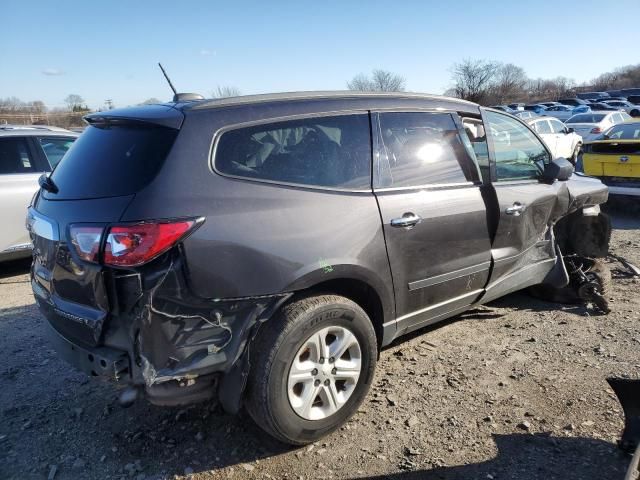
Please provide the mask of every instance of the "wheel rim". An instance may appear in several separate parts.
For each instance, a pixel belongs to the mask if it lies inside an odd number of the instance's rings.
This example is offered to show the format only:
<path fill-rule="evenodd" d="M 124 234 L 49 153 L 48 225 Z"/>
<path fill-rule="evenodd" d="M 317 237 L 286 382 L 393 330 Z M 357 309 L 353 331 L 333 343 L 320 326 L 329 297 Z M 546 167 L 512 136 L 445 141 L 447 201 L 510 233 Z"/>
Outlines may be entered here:
<path fill-rule="evenodd" d="M 289 369 L 287 391 L 291 407 L 299 416 L 307 420 L 321 420 L 334 414 L 344 406 L 355 390 L 362 369 L 362 358 L 360 345 L 354 334 L 344 327 L 332 326 L 323 329 L 315 333 L 306 340 L 296 354 Z"/>

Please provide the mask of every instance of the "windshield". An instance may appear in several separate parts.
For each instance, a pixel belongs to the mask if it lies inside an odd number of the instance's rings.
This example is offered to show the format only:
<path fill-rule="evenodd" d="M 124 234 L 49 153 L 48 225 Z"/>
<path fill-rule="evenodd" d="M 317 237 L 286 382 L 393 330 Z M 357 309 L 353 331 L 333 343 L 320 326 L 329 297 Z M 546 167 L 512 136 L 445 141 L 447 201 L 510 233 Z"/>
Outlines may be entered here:
<path fill-rule="evenodd" d="M 575 115 L 566 121 L 566 123 L 598 123 L 602 121 L 607 114 L 578 114 L 580 115 Z"/>
<path fill-rule="evenodd" d="M 640 123 L 634 123 L 630 124 L 620 124 L 612 127 L 607 131 L 603 134 L 602 139 L 608 139 L 631 140 L 640 139 Z"/>

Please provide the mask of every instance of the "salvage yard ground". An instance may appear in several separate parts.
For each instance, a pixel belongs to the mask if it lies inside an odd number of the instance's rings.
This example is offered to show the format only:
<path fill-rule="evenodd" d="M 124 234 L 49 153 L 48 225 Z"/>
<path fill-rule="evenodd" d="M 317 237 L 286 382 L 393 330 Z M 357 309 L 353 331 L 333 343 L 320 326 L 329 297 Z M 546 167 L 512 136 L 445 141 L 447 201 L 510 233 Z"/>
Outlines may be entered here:
<path fill-rule="evenodd" d="M 561 306 L 516 293 L 413 336 L 382 351 L 374 384 L 360 411 L 346 426 L 319 443 L 300 449 L 285 448 L 255 427 L 248 417 L 224 416 L 216 406 L 202 405 L 186 409 L 153 407 L 142 400 L 127 410 L 119 407 L 112 387 L 88 378 L 61 361 L 46 341 L 44 323 L 35 306 L 28 281 L 28 262 L 0 266 L 0 479 L 51 478 L 59 479 L 262 478 L 520 479 L 622 479 L 629 460 L 614 445 L 624 424 L 621 409 L 604 379 L 609 376 L 640 376 L 640 280 L 622 276 L 613 262 L 614 283 L 611 301 L 612 314 L 594 317 L 584 306 Z M 612 212 L 615 226 L 610 250 L 640 265 L 640 215 L 619 204 Z"/>

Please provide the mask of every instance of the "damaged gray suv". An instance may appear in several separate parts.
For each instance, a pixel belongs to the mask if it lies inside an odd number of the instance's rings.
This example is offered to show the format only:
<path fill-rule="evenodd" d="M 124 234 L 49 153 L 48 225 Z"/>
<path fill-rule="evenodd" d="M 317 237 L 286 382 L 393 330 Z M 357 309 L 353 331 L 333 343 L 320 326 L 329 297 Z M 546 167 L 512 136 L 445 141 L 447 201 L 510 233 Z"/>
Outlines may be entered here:
<path fill-rule="evenodd" d="M 51 337 L 61 357 L 91 375 L 108 377 L 121 386 L 121 403 L 128 404 L 141 395 L 159 405 L 182 405 L 216 398 L 228 413 L 245 409 L 264 430 L 285 443 L 311 443 L 341 425 L 358 409 L 371 384 L 380 349 L 405 334 L 514 291 L 540 284 L 552 289 L 567 288 L 573 269 L 566 260 L 575 252 L 592 256 L 607 250 L 609 224 L 597 206 L 607 200 L 607 188 L 598 180 L 574 174 L 569 161 L 553 158 L 542 140 L 525 124 L 513 116 L 461 100 L 417 94 L 319 93 L 250 96 L 226 99 L 185 101 L 180 95 L 168 104 L 109 111 L 86 116 L 89 125 L 51 175 L 40 177 L 41 188 L 28 211 L 27 223 L 35 249 L 31 277 L 34 296 L 51 329 Z"/>

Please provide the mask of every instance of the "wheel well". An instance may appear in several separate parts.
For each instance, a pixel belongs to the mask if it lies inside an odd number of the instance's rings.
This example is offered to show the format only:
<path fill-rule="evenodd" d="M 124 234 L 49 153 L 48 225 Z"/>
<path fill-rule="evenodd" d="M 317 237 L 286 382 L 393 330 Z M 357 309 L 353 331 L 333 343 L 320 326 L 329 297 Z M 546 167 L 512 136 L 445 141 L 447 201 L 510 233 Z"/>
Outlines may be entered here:
<path fill-rule="evenodd" d="M 365 282 L 357 279 L 333 279 L 315 285 L 303 291 L 305 294 L 314 293 L 333 293 L 348 298 L 358 304 L 368 315 L 374 327 L 377 339 L 378 347 L 380 351 L 383 335 L 384 313 L 381 300 L 375 289 Z"/>

